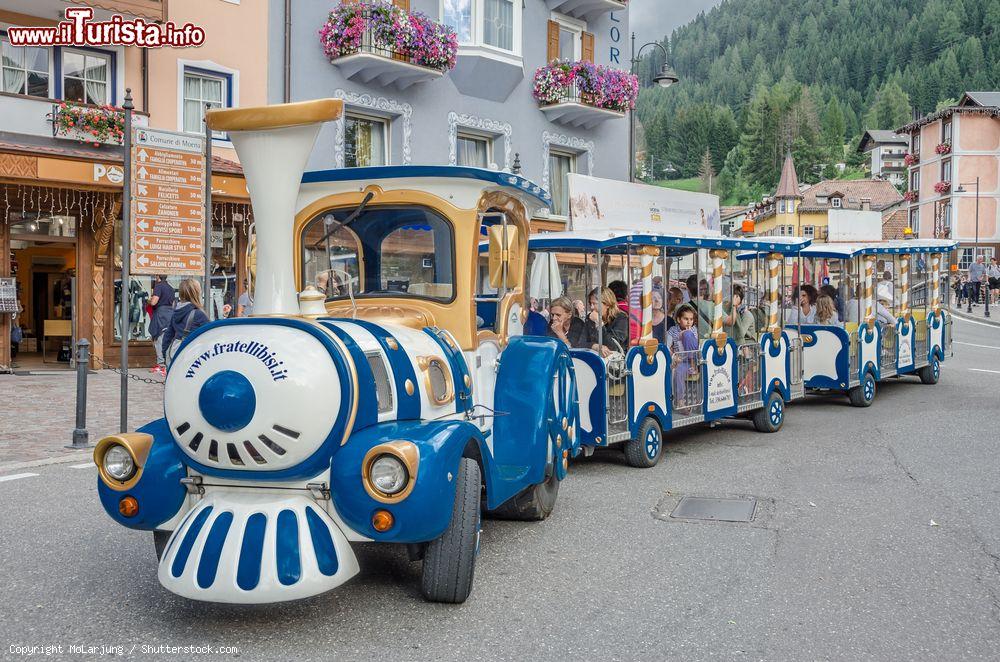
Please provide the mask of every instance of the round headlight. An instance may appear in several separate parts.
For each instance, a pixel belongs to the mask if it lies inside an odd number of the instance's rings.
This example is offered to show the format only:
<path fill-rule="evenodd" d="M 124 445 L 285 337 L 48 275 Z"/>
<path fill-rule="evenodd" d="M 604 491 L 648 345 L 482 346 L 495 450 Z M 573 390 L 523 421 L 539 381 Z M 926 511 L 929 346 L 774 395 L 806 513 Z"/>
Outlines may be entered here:
<path fill-rule="evenodd" d="M 136 468 L 131 455 L 125 447 L 119 444 L 114 444 L 105 453 L 103 460 L 103 466 L 104 470 L 108 475 L 116 480 L 124 482 L 134 475 Z"/>
<path fill-rule="evenodd" d="M 382 454 L 373 461 L 370 468 L 370 480 L 375 489 L 386 495 L 394 495 L 403 490 L 409 479 L 408 471 L 402 461 L 394 455 L 388 454 Z"/>

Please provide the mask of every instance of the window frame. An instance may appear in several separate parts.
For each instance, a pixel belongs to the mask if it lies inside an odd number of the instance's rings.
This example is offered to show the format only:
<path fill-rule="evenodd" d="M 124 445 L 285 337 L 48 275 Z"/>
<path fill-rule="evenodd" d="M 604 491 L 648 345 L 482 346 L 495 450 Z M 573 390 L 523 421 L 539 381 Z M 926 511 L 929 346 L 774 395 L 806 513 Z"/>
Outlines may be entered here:
<path fill-rule="evenodd" d="M 485 0 L 469 0 L 470 4 L 471 42 L 465 42 L 459 41 L 459 48 L 468 47 L 480 48 L 495 52 L 503 55 L 521 57 L 523 53 L 523 2 L 516 0 L 504 0 L 511 2 L 513 10 L 512 41 L 513 50 L 509 50 L 485 43 Z M 444 0 L 439 0 L 438 20 L 443 24 L 450 25 L 445 21 Z"/>
<path fill-rule="evenodd" d="M 390 159 L 391 153 L 391 131 L 392 119 L 380 115 L 358 111 L 353 108 L 345 109 L 343 115 L 344 130 L 343 139 L 343 145 L 344 167 L 364 167 L 362 166 L 351 166 L 347 165 L 348 155 L 347 144 L 347 123 L 349 119 L 361 120 L 371 122 L 381 123 L 384 127 L 383 142 L 383 165 L 391 165 Z"/>
<path fill-rule="evenodd" d="M 494 136 L 469 130 L 464 128 L 460 128 L 455 132 L 456 150 L 456 165 L 467 167 L 481 167 L 489 170 L 491 164 L 494 163 Z M 473 166 L 469 166 L 466 164 L 459 163 L 459 140 L 469 140 L 483 143 L 485 147 L 486 164 L 482 166 L 477 165 Z"/>
<path fill-rule="evenodd" d="M 909 209 L 908 222 L 908 226 L 915 237 L 919 237 L 920 225 L 920 221 L 919 206 L 915 206 Z"/>
<path fill-rule="evenodd" d="M 910 153 L 914 155 L 919 155 L 921 147 L 921 138 L 919 129 L 912 133 L 911 136 Z"/>
<path fill-rule="evenodd" d="M 830 196 L 830 202 L 831 208 L 838 209 L 843 209 L 843 199 L 839 196 Z"/>
<path fill-rule="evenodd" d="M 113 51 L 81 46 L 53 48 L 55 63 L 55 72 L 56 98 L 73 103 L 81 103 L 88 106 L 117 105 L 117 53 Z M 104 103 L 95 104 L 85 101 L 81 102 L 65 99 L 65 85 L 64 58 L 67 53 L 76 53 L 85 56 L 102 57 L 108 60 L 108 76 L 105 82 L 107 91 Z M 83 80 L 85 84 L 88 79 L 79 79 L 72 77 L 76 80 Z"/>
<path fill-rule="evenodd" d="M 951 143 L 953 139 L 953 123 L 951 117 L 942 118 L 941 137 L 941 143 Z"/>
<path fill-rule="evenodd" d="M 181 111 L 179 118 L 179 127 L 182 132 L 189 133 L 184 129 L 186 117 L 185 113 L 187 98 L 185 93 L 187 77 L 191 75 L 202 79 L 217 80 L 223 82 L 223 98 L 220 108 L 233 108 L 233 75 L 227 73 L 186 65 L 181 70 L 181 80 L 178 92 Z M 212 131 L 213 140 L 229 141 L 228 134 L 222 131 Z M 199 99 L 202 103 L 202 121 L 204 116 L 204 99 Z M 200 131 L 198 135 L 204 135 L 204 131 Z"/>
<path fill-rule="evenodd" d="M 815 225 L 803 225 L 802 228 L 802 236 L 804 237 L 813 238 L 815 235 Z"/>
<path fill-rule="evenodd" d="M 952 160 L 951 158 L 942 159 L 940 171 L 941 181 L 948 182 L 952 182 L 953 175 Z M 945 175 L 945 171 L 947 168 L 947 178 Z"/>
<path fill-rule="evenodd" d="M 549 19 L 560 25 L 560 48 L 562 44 L 561 32 L 564 30 L 573 33 L 573 54 L 569 61 L 576 62 L 582 61 L 583 55 L 583 36 L 587 31 L 587 23 L 582 21 L 553 11 Z"/>
<path fill-rule="evenodd" d="M 919 168 L 911 171 L 909 179 L 909 190 L 919 193 L 920 187 L 920 172 Z"/>
<path fill-rule="evenodd" d="M 561 149 L 553 149 L 550 147 L 548 151 L 550 179 L 550 190 L 552 187 L 553 177 L 554 173 L 551 164 L 553 157 L 564 157 L 569 159 L 569 168 L 566 173 L 577 173 L 579 153 Z M 555 210 L 550 208 L 550 216 L 559 219 L 569 219 L 569 210 L 567 206 L 564 214 L 558 214 Z M 564 184 L 568 188 L 568 179 Z M 553 204 L 556 198 L 553 195 Z"/>
<path fill-rule="evenodd" d="M 53 91 L 55 75 L 55 63 L 56 55 L 60 49 L 57 47 L 46 49 L 42 47 L 36 47 L 47 52 L 47 67 L 46 74 L 47 80 L 46 93 L 44 97 L 39 96 L 28 93 L 27 72 L 38 73 L 42 73 L 36 70 L 23 67 L 18 70 L 25 72 L 26 77 L 24 85 L 25 92 L 23 93 L 0 91 L 6 94 L 17 96 L 21 96 L 36 99 L 54 99 Z M 12 48 L 18 48 L 22 49 L 27 47 L 15 46 L 11 44 L 6 30 L 0 29 L 0 47 L 4 42 Z M 0 80 L 2 80 L 2 72 L 5 68 L 2 63 L 2 56 L 0 56 Z M 2 48 L 0 48 L 0 53 L 2 53 Z"/>

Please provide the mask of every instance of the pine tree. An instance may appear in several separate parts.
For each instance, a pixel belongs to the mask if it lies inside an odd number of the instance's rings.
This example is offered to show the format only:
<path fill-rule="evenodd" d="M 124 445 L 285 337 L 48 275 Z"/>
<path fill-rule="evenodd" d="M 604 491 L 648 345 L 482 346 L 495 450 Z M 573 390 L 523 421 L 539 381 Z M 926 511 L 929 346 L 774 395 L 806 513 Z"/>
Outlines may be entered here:
<path fill-rule="evenodd" d="M 910 102 L 909 97 L 896 80 L 890 80 L 879 89 L 874 105 L 866 116 L 866 128 L 873 129 L 893 129 L 906 123 L 910 118 Z"/>
<path fill-rule="evenodd" d="M 712 153 L 707 148 L 701 160 L 699 171 L 699 178 L 701 181 L 701 186 L 702 190 L 709 193 L 713 193 L 713 187 L 715 184 L 716 172 L 713 163 Z"/>

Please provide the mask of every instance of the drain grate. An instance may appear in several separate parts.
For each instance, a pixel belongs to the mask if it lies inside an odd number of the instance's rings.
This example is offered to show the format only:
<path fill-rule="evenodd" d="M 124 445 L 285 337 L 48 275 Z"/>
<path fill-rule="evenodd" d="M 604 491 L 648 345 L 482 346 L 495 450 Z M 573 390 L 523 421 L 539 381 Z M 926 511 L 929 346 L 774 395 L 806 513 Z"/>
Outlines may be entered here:
<path fill-rule="evenodd" d="M 736 498 L 683 497 L 671 513 L 669 517 L 681 519 L 692 519 L 716 521 L 741 522 L 749 522 L 753 520 L 756 511 L 757 501 L 754 497 Z"/>

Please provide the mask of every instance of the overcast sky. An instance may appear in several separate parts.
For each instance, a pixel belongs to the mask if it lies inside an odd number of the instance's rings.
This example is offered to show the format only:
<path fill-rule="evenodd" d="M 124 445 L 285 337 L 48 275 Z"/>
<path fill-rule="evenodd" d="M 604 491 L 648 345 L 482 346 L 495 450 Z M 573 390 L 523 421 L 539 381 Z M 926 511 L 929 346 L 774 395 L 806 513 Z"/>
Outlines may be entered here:
<path fill-rule="evenodd" d="M 719 4 L 721 0 L 631 0 L 629 11 L 631 28 L 636 32 L 637 46 L 659 39 L 668 34 L 676 27 L 683 25 L 691 21 L 700 11 L 707 10 Z"/>

